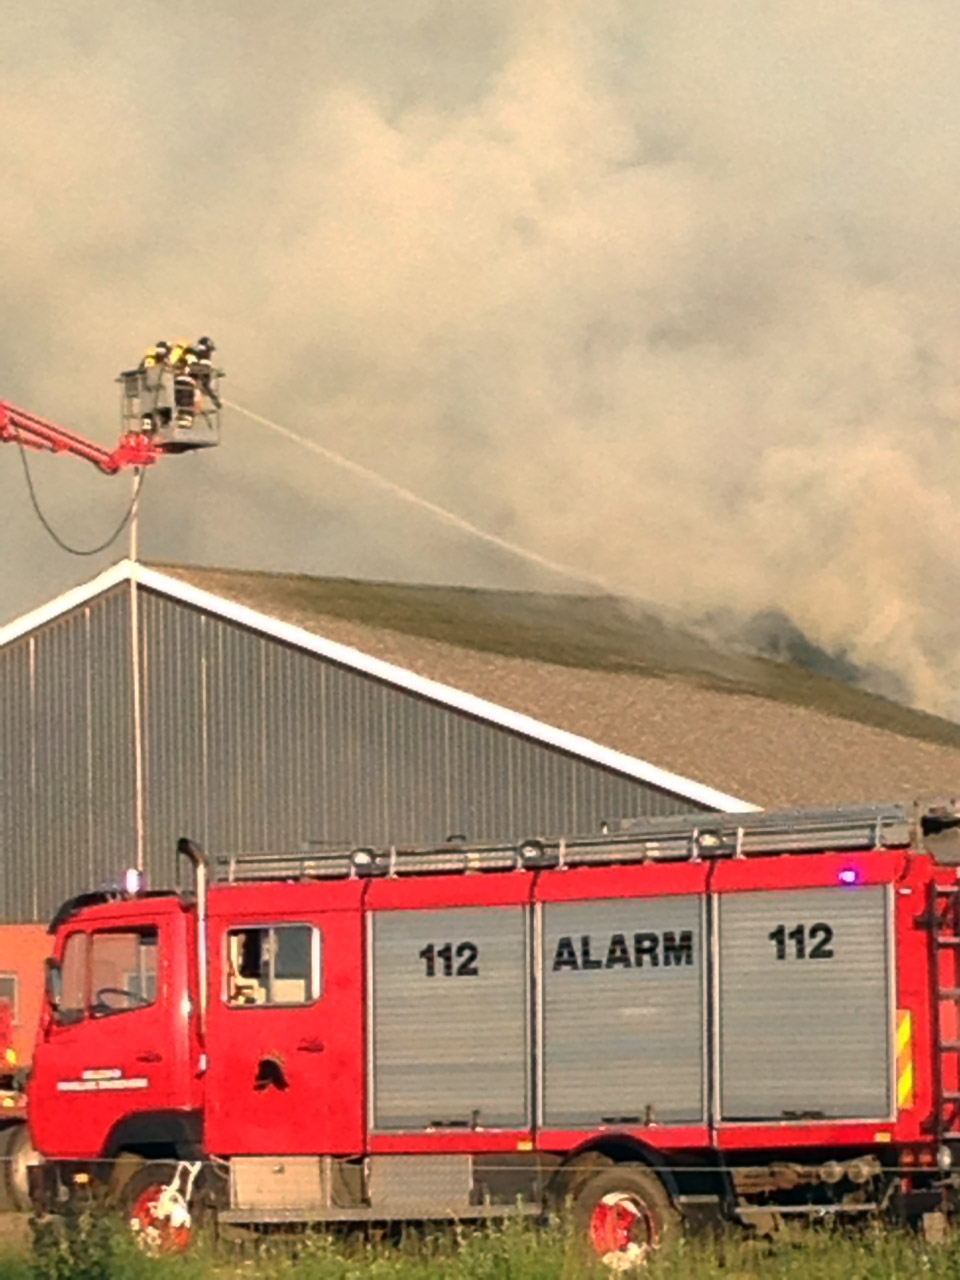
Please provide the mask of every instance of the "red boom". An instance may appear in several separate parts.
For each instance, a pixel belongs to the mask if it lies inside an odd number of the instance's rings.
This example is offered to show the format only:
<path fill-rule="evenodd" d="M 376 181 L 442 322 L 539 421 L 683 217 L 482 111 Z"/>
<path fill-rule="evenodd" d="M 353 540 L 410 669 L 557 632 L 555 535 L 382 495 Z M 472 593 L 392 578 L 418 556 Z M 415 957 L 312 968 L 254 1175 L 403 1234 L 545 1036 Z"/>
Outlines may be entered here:
<path fill-rule="evenodd" d="M 144 433 L 132 431 L 123 435 L 115 448 L 110 450 L 67 429 L 0 400 L 0 442 L 18 442 L 25 447 L 40 451 L 71 454 L 90 462 L 105 474 L 112 475 L 125 468 L 149 466 L 162 456 L 163 449 Z"/>

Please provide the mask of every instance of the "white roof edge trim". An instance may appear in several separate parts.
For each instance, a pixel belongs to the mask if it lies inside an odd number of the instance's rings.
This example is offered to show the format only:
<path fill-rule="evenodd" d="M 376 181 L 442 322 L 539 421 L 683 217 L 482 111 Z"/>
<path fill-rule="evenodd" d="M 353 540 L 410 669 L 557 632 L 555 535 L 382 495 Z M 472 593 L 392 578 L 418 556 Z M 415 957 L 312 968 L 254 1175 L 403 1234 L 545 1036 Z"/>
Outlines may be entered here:
<path fill-rule="evenodd" d="M 86 583 L 69 589 L 55 599 L 0 628 L 0 648 L 26 635 L 62 615 L 84 604 L 122 582 L 131 580 L 132 561 L 124 560 L 114 564 Z"/>
<path fill-rule="evenodd" d="M 125 561 L 115 567 L 118 581 L 128 577 L 148 588 L 373 677 L 394 686 L 536 740 L 721 812 L 757 812 L 759 807 L 600 744 L 428 678 L 254 610 L 137 563 Z M 110 570 L 100 578 L 109 578 Z"/>

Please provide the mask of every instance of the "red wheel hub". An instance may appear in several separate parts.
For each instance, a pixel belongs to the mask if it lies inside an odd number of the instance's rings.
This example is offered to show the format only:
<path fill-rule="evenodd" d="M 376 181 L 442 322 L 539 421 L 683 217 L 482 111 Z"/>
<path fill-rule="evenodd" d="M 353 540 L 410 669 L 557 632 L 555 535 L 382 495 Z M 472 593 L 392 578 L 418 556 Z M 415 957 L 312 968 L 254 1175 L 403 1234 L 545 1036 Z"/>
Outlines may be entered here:
<path fill-rule="evenodd" d="M 129 1215 L 129 1222 L 137 1241 L 145 1251 L 154 1254 L 171 1254 L 184 1252 L 190 1245 L 192 1232 L 190 1226 L 175 1226 L 166 1218 L 158 1216 L 157 1210 L 159 1198 L 164 1189 L 162 1184 L 147 1187 L 138 1197 L 132 1206 Z"/>
<path fill-rule="evenodd" d="M 590 1216 L 589 1227 L 590 1242 L 595 1252 L 602 1258 L 612 1254 L 644 1254 L 657 1244 L 658 1235 L 655 1222 L 646 1205 L 634 1194 L 627 1192 L 613 1192 L 603 1197 L 595 1206 Z"/>

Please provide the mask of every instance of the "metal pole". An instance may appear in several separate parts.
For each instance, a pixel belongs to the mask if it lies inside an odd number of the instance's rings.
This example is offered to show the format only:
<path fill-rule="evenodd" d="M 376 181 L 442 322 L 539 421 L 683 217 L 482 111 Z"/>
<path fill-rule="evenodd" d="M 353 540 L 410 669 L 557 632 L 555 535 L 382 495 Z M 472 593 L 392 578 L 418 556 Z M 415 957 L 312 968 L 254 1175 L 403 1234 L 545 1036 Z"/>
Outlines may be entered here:
<path fill-rule="evenodd" d="M 208 997 L 207 905 L 210 871 L 208 858 L 200 848 L 186 837 L 178 839 L 177 850 L 179 855 L 187 857 L 193 866 L 195 875 L 196 907 L 197 988 L 198 994 L 198 1029 L 204 1058 L 206 1058 L 206 1029 Z"/>
<path fill-rule="evenodd" d="M 138 489 L 142 472 L 142 468 L 133 468 L 133 493 L 130 526 L 129 559 L 136 564 L 138 556 L 138 526 L 139 510 Z"/>
<path fill-rule="evenodd" d="M 138 467 L 134 472 L 134 500 L 130 523 L 130 559 L 131 563 L 130 592 L 131 659 L 131 686 L 132 692 L 136 845 L 136 867 L 142 873 L 144 866 L 143 751 L 140 642 L 139 627 L 139 602 L 136 566 L 138 547 L 138 501 L 136 494 L 141 471 Z"/>

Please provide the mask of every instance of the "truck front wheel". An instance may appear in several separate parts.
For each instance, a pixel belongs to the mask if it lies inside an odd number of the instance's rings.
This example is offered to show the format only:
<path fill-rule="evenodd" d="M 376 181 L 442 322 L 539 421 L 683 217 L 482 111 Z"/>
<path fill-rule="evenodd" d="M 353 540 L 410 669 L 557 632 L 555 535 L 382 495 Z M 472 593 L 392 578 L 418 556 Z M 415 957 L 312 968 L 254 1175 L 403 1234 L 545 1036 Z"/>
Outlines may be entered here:
<path fill-rule="evenodd" d="M 582 1187 L 574 1202 L 575 1227 L 591 1249 L 611 1270 L 626 1271 L 647 1261 L 650 1255 L 678 1232 L 680 1218 L 661 1180 L 649 1169 L 633 1166 L 620 1166 L 594 1174 Z"/>
<path fill-rule="evenodd" d="M 196 1235 L 196 1206 L 187 1204 L 179 1191 L 171 1191 L 171 1186 L 177 1178 L 179 1166 L 175 1161 L 149 1162 L 133 1173 L 120 1192 L 121 1207 L 134 1239 L 143 1252 L 153 1256 L 181 1253 L 188 1249 Z"/>
<path fill-rule="evenodd" d="M 33 1147 L 26 1123 L 16 1123 L 0 1132 L 0 1158 L 2 1165 L 0 1172 L 0 1209 L 7 1211 L 27 1212 L 31 1209 L 29 1187 L 29 1167 L 40 1162 L 40 1157 Z"/>

